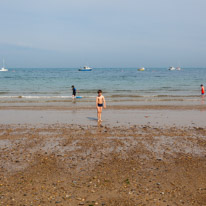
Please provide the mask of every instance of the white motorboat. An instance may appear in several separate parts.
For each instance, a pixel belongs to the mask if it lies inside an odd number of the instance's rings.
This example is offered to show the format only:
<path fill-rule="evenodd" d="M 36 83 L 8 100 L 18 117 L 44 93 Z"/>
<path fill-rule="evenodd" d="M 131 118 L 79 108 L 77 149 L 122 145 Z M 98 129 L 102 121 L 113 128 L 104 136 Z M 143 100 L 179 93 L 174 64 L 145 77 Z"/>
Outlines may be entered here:
<path fill-rule="evenodd" d="M 3 66 L 0 70 L 0 71 L 5 72 L 9 70 L 7 68 L 6 70 L 4 63 L 4 59 L 3 61 Z"/>
<path fill-rule="evenodd" d="M 180 67 L 176 67 L 176 70 L 181 70 L 181 68 Z"/>
<path fill-rule="evenodd" d="M 168 67 L 170 68 L 167 70 L 173 71 L 171 70 L 176 70 L 175 67 Z"/>
<path fill-rule="evenodd" d="M 79 69 L 79 71 L 92 71 L 92 68 L 88 67 L 89 66 L 84 66 L 84 67 Z"/>

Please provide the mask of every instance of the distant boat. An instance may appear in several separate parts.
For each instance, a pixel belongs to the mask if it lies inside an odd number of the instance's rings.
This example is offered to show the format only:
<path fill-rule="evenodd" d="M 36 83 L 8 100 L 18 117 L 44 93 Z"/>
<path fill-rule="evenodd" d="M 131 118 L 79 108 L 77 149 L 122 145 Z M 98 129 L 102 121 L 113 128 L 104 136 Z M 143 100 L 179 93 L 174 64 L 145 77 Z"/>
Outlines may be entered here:
<path fill-rule="evenodd" d="M 175 67 L 168 67 L 170 68 L 167 70 L 173 71 L 171 70 L 176 70 Z"/>
<path fill-rule="evenodd" d="M 3 66 L 0 70 L 0 71 L 5 72 L 9 70 L 7 68 L 6 70 L 4 63 L 4 59 L 3 61 Z"/>
<path fill-rule="evenodd" d="M 145 71 L 145 68 L 143 66 L 142 68 L 138 69 L 138 71 Z"/>
<path fill-rule="evenodd" d="M 180 67 L 176 67 L 176 70 L 181 70 L 181 68 Z"/>
<path fill-rule="evenodd" d="M 89 66 L 84 66 L 84 67 L 79 69 L 79 71 L 92 71 L 92 68 L 88 67 Z"/>

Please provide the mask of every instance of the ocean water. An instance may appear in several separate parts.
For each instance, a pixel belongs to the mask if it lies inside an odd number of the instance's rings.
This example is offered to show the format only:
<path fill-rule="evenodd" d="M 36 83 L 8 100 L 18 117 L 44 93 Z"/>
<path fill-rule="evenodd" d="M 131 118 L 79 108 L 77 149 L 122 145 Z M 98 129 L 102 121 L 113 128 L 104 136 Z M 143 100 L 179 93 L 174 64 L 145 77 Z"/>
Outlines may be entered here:
<path fill-rule="evenodd" d="M 57 102 L 59 101 L 66 100 L 71 101 L 71 93 L 72 95 L 71 85 L 75 85 L 78 91 L 77 96 L 82 96 L 82 101 L 93 101 L 97 94 L 98 89 L 103 89 L 103 94 L 110 102 L 133 101 L 149 102 L 154 101 L 186 101 L 190 102 L 199 101 L 200 95 L 200 84 L 206 84 L 206 68 L 186 68 L 179 71 L 170 71 L 166 68 L 149 68 L 144 71 L 137 71 L 137 68 L 99 68 L 84 72 L 74 68 L 32 68 L 20 68 L 16 69 L 11 69 L 7 72 L 0 72 L 0 101 L 5 103 L 15 101 L 39 101 L 48 100 Z"/>

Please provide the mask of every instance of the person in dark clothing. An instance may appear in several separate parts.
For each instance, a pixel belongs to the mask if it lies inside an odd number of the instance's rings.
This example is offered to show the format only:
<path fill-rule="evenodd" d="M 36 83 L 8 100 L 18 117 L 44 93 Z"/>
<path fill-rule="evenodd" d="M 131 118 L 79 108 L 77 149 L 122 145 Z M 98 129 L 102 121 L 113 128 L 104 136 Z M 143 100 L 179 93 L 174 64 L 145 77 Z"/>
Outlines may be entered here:
<path fill-rule="evenodd" d="M 74 85 L 72 85 L 72 98 L 74 99 L 76 96 L 76 89 Z"/>

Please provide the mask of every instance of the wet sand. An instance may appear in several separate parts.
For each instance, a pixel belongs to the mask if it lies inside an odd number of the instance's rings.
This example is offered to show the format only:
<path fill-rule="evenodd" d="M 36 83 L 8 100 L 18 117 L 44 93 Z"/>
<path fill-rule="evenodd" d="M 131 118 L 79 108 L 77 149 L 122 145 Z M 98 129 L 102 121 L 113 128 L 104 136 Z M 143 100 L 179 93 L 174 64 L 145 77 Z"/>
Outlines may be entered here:
<path fill-rule="evenodd" d="M 185 126 L 189 127 L 192 126 L 205 127 L 206 111 L 203 107 L 188 107 L 180 108 L 177 106 L 163 106 L 165 107 L 160 106 L 152 107 L 146 106 L 141 108 L 135 109 L 135 107 L 130 107 L 126 107 L 116 108 L 110 107 L 103 111 L 102 115 L 103 123 L 101 124 L 108 126 L 129 125 L 149 125 L 158 127 L 167 126 L 171 127 L 172 126 L 180 127 Z M 81 107 L 79 108 L 68 109 L 64 107 L 44 107 L 18 107 L 18 109 L 9 107 L 9 108 L 0 109 L 0 124 L 35 124 L 36 126 L 40 126 L 43 124 L 51 124 L 60 123 L 86 125 L 97 125 L 97 118 L 96 109 L 90 107 L 85 109 Z"/>
<path fill-rule="evenodd" d="M 0 110 L 0 151 L 1 155 L 0 166 L 0 205 L 63 205 L 68 206 L 83 205 L 87 206 L 104 205 L 113 206 L 140 205 L 151 206 L 158 205 L 162 206 L 185 205 L 206 205 L 206 129 L 204 121 L 206 117 L 204 110 L 197 109 L 177 109 L 168 107 L 163 109 L 119 109 L 109 108 L 103 111 L 103 123 L 99 126 L 96 121 L 96 109 L 88 109 L 71 110 L 63 109 L 40 109 L 35 107 L 31 109 L 20 108 L 16 109 L 6 108 Z"/>

